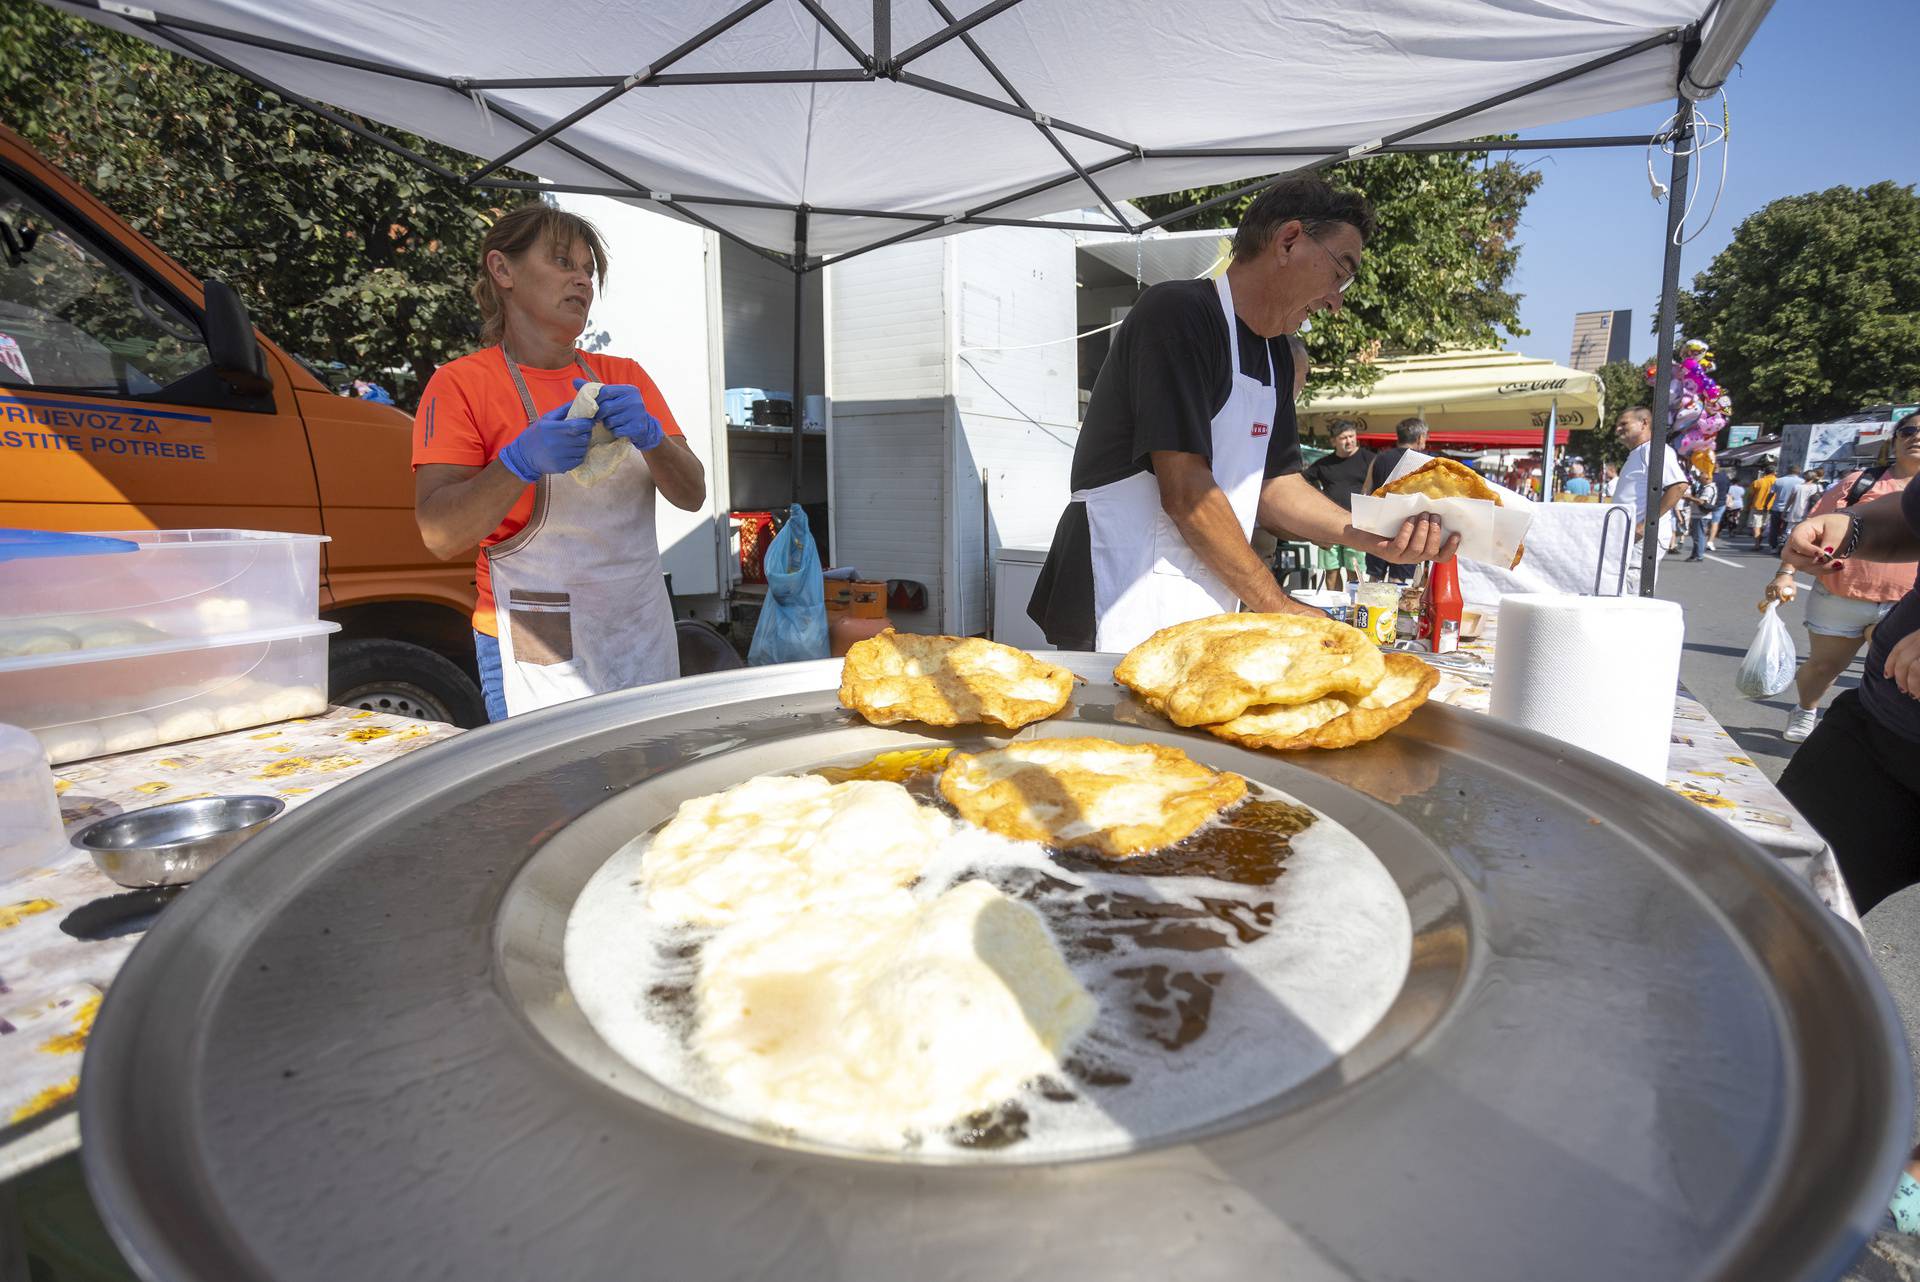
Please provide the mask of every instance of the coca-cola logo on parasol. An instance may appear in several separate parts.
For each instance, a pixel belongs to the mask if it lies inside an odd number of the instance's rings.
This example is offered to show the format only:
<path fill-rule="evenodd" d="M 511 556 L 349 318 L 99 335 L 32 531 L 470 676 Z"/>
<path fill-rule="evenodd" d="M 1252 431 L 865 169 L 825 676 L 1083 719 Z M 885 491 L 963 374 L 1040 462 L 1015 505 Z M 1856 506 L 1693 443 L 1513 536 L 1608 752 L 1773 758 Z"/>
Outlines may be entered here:
<path fill-rule="evenodd" d="M 1570 380 L 1563 379 L 1541 380 L 1511 383 L 1497 387 L 1495 394 L 1500 396 L 1519 395 L 1535 392 L 1564 390 Z"/>

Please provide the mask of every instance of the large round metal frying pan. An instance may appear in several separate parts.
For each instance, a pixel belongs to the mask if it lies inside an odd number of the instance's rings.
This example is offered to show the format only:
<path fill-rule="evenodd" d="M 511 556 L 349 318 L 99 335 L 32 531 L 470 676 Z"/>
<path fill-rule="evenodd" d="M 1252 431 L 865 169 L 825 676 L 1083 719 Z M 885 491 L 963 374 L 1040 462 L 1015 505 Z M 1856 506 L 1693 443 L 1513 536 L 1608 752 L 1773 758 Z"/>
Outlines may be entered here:
<path fill-rule="evenodd" d="M 614 1056 L 572 1005 L 560 967 L 560 934 L 578 889 L 614 849 L 691 797 L 750 777 L 967 733 L 869 727 L 836 706 L 837 662 L 718 674 L 552 709 L 438 744 L 350 783 L 279 821 L 169 908 L 114 984 L 91 1040 L 81 1092 L 85 1166 L 98 1203 L 130 1260 L 149 1278 L 202 1280 L 847 1279 L 1234 1279 L 1764 1279 L 1838 1276 L 1872 1230 L 1908 1143 L 1911 1095 L 1898 1022 L 1861 943 L 1766 855 L 1723 823 L 1606 761 L 1475 714 L 1430 706 L 1380 742 L 1334 753 L 1262 755 L 1172 727 L 1111 684 L 1109 659 L 1066 658 L 1086 680 L 1066 715 L 1022 732 L 1161 740 L 1295 795 L 1365 838 L 1405 894 L 1414 930 L 1412 970 L 1394 1007 L 1368 1037 L 1327 1071 L 1214 1125 L 1087 1161 L 880 1159 L 770 1141 L 666 1091 Z"/>

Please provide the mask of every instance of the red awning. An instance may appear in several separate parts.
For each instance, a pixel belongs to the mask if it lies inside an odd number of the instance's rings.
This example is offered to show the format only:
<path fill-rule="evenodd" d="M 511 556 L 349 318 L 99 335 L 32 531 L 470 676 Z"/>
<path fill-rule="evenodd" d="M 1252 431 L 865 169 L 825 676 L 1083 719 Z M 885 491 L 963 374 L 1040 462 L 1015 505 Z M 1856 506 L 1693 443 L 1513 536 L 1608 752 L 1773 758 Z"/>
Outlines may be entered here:
<path fill-rule="evenodd" d="M 1432 429 L 1428 436 L 1428 445 L 1438 447 L 1493 449 L 1538 449 L 1543 445 L 1544 430 L 1481 429 L 1477 430 L 1446 430 Z M 1397 439 L 1393 432 L 1359 434 L 1358 441 L 1362 446 L 1378 449 L 1396 445 Z M 1554 435 L 1555 446 L 1562 446 L 1568 443 L 1569 434 L 1566 428 L 1557 428 Z"/>

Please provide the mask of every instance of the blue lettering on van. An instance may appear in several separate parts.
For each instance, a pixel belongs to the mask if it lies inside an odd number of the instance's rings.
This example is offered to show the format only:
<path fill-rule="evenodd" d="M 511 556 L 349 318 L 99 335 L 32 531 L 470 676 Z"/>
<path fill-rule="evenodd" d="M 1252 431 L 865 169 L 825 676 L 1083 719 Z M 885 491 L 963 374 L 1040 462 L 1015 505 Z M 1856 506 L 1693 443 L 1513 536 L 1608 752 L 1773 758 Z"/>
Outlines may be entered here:
<path fill-rule="evenodd" d="M 215 429 L 210 415 L 140 407 L 139 412 L 84 402 L 40 398 L 0 396 L 0 449 L 86 453 L 133 459 L 208 462 L 215 460 Z"/>

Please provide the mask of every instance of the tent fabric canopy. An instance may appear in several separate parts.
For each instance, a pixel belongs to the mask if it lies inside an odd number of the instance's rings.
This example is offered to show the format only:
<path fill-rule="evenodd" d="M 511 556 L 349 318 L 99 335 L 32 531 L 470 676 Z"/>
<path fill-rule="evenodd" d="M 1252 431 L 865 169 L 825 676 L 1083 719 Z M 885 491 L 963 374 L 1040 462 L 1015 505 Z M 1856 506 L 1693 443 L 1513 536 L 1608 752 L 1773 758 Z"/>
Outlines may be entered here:
<path fill-rule="evenodd" d="M 299 95 L 489 160 L 455 177 L 498 184 L 514 171 L 571 187 L 644 200 L 763 248 L 791 254 L 803 233 L 808 263 L 903 237 L 1087 207 L 1121 227 L 1119 200 L 1319 164 L 1376 149 L 1448 143 L 1672 99 L 1687 69 L 1728 65 L 1772 0 L 1382 0 L 1336 15 L 1320 0 L 1213 0 L 1170 8 L 1159 0 L 986 0 L 960 14 L 944 0 L 630 0 L 536 6 L 500 0 L 163 0 L 159 10 L 105 0 L 47 1 Z M 1697 25 L 1699 56 L 1684 60 Z"/>
<path fill-rule="evenodd" d="M 1550 412 L 1557 404 L 1556 443 L 1565 443 L 1567 430 L 1597 426 L 1603 414 L 1602 387 L 1597 375 L 1574 370 L 1550 361 L 1499 350 L 1447 352 L 1383 360 L 1381 378 L 1364 394 L 1313 397 L 1300 414 L 1303 429 L 1322 433 L 1333 419 L 1355 419 L 1363 436 L 1389 434 L 1401 419 L 1417 415 L 1429 423 L 1431 444 L 1504 448 L 1540 448 Z"/>

